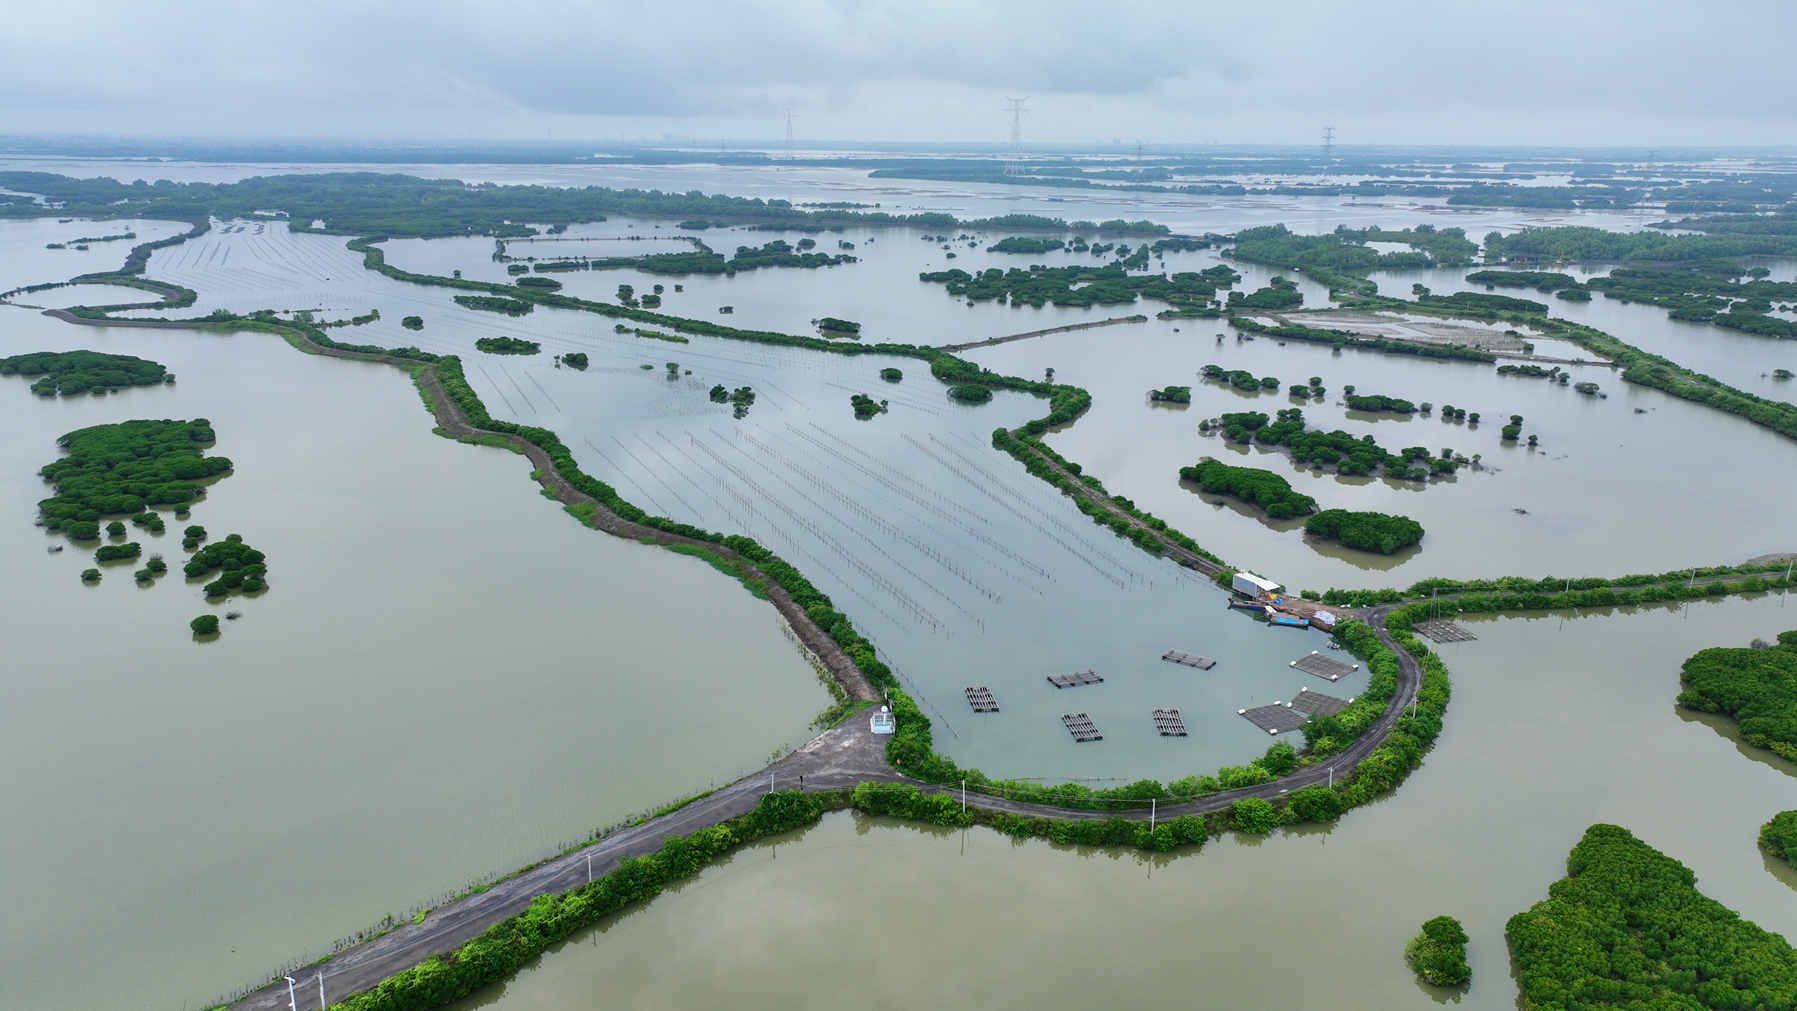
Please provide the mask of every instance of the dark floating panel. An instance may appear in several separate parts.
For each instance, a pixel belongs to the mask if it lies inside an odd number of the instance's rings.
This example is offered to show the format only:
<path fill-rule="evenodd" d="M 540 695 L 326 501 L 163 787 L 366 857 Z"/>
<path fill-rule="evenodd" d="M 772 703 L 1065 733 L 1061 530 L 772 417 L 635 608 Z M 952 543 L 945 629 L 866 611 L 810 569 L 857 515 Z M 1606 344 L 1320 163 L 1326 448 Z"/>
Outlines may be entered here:
<path fill-rule="evenodd" d="M 1271 734 L 1283 733 L 1296 730 L 1309 720 L 1305 714 L 1281 703 L 1274 703 L 1270 705 L 1237 711 L 1255 725 Z"/>
<path fill-rule="evenodd" d="M 1179 709 L 1175 708 L 1157 708 L 1152 711 L 1152 717 L 1158 733 L 1162 736 L 1187 736 L 1187 731 Z"/>
<path fill-rule="evenodd" d="M 1412 629 L 1438 643 L 1475 641 L 1478 637 L 1452 621 L 1429 621 L 1415 624 Z"/>
<path fill-rule="evenodd" d="M 1211 658 L 1175 649 L 1169 649 L 1163 654 L 1161 659 L 1184 665 L 1207 670 L 1215 666 L 1217 661 Z"/>
<path fill-rule="evenodd" d="M 1335 681 L 1359 669 L 1359 664 L 1349 665 L 1314 652 L 1293 662 L 1289 665 L 1305 672 L 1331 681 Z"/>
<path fill-rule="evenodd" d="M 965 688 L 966 696 L 974 712 L 999 712 L 999 706 L 990 688 L 985 686 L 971 686 Z"/>
<path fill-rule="evenodd" d="M 1345 709 L 1354 700 L 1341 698 L 1318 692 L 1312 692 L 1307 689 L 1301 689 L 1300 693 L 1288 704 L 1289 708 L 1312 715 L 1332 715 Z"/>

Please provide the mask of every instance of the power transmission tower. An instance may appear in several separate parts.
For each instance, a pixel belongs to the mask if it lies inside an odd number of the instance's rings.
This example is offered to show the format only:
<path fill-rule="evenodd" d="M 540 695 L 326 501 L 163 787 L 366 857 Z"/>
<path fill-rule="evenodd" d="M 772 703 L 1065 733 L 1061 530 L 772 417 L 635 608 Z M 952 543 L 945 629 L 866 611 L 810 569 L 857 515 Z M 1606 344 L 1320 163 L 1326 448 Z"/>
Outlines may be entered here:
<path fill-rule="evenodd" d="M 1135 159 L 1137 163 L 1141 162 L 1144 145 L 1140 138 L 1138 138 L 1135 145 L 1136 149 L 1135 155 Z"/>
<path fill-rule="evenodd" d="M 1325 163 L 1324 175 L 1329 175 L 1332 167 L 1333 134 L 1335 129 L 1333 126 L 1325 126 L 1323 144 Z"/>
<path fill-rule="evenodd" d="M 793 124 L 795 112 L 794 107 L 783 107 L 786 122 L 784 148 L 787 160 L 792 160 L 796 159 L 795 150 Z"/>
<path fill-rule="evenodd" d="M 1005 174 L 1020 174 L 1022 170 L 1022 149 L 1021 116 L 1029 111 L 1021 106 L 1028 101 L 1029 95 L 1022 99 L 1014 99 L 1006 96 L 1010 104 L 1009 112 L 1013 120 L 1010 138 L 1007 163 L 1004 170 Z"/>

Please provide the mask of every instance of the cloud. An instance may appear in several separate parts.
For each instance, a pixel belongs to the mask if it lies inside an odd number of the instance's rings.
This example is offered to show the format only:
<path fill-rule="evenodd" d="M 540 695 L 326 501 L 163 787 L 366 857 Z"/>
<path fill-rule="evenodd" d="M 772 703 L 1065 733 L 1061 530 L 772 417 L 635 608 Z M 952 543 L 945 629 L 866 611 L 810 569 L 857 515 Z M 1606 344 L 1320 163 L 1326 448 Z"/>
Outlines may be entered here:
<path fill-rule="evenodd" d="M 1032 96 L 1026 136 L 1044 142 L 1139 136 L 1154 142 L 1310 142 L 1325 121 L 1346 141 L 1374 143 L 1594 144 L 1785 143 L 1797 124 L 1783 97 L 1797 80 L 1781 49 L 1797 10 L 1775 5 L 1720 16 L 1713 6 L 1607 2 L 1470 4 L 1276 2 L 1109 5 L 1081 2 L 995 3 L 976 0 L 806 0 L 648 5 L 565 0 L 348 2 L 143 4 L 140 0 L 71 0 L 13 11 L 0 45 L 0 114 L 15 132 L 301 135 L 558 136 L 673 133 L 744 137 L 778 136 L 780 106 L 796 105 L 805 137 L 861 140 L 1003 140 L 1003 96 Z M 43 44 L 74 24 L 101 40 L 79 50 Z"/>

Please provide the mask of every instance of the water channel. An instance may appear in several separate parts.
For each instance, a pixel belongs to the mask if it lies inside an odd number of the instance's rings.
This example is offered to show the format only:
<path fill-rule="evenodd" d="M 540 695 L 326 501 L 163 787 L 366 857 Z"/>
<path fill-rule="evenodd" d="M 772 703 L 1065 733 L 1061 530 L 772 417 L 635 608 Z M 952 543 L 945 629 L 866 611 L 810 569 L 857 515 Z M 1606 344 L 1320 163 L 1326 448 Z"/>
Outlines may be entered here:
<path fill-rule="evenodd" d="M 826 698 L 763 604 L 696 561 L 587 533 L 532 490 L 521 457 L 440 440 L 398 370 L 302 356 L 270 337 L 72 328 L 23 309 L 1 309 L 0 354 L 85 347 L 168 363 L 178 386 L 48 401 L 1 380 L 10 569 L 5 605 L 19 620 L 6 688 L 27 728 L 3 745 L 15 770 L 0 805 L 40 828 L 1 836 L 10 919 L 0 1003 L 52 1008 L 118 1003 L 142 991 L 201 1001 L 352 930 L 538 856 L 607 822 L 746 767 L 801 731 Z M 334 338 L 458 353 L 493 414 L 556 429 L 586 469 L 647 509 L 760 539 L 793 560 L 874 638 L 938 720 L 938 747 L 993 774 L 1107 780 L 1204 772 L 1254 756 L 1266 740 L 1232 711 L 1311 687 L 1353 695 L 1365 676 L 1331 688 L 1285 666 L 1323 640 L 1229 616 L 1215 590 L 1102 531 L 987 443 L 991 429 L 1043 414 L 1041 401 L 1007 392 L 981 408 L 951 404 L 918 361 L 830 356 L 698 337 L 682 345 L 617 334 L 606 316 L 543 310 L 518 320 L 459 309 L 444 290 L 387 282 L 332 238 L 241 222 L 155 254 L 148 274 L 199 290 L 195 309 L 315 308 L 336 319 L 380 308 L 382 319 Z M 926 958 L 997 998 L 1043 985 L 953 954 L 1001 942 L 989 961 L 1009 965 L 1073 931 L 1107 937 L 1087 986 L 1189 994 L 1164 969 L 1197 958 L 1225 1004 L 1266 992 L 1301 1000 L 1340 979 L 1414 1000 L 1395 950 L 1419 920 L 1457 902 L 1475 937 L 1476 1000 L 1504 975 L 1501 920 L 1541 895 L 1585 823 L 1619 819 L 1696 868 L 1712 895 L 1781 931 L 1750 837 L 1789 780 L 1670 710 L 1677 660 L 1695 649 L 1787 628 L 1764 600 L 1634 616 L 1480 621 L 1480 643 L 1451 648 L 1458 695 L 1443 745 L 1403 791 L 1329 831 L 1214 844 L 1203 856 L 1156 863 L 1008 842 L 981 830 L 949 838 L 837 816 L 791 843 L 751 850 L 605 935 L 595 963 L 577 942 L 510 987 L 533 1007 L 710 1002 L 752 978 L 762 1003 L 828 1004 L 866 984 L 909 995 L 916 985 L 847 957 L 906 941 L 895 967 Z M 1211 321 L 1152 322 L 1040 338 L 967 353 L 1000 372 L 1056 376 L 1094 391 L 1094 411 L 1052 440 L 1063 453 L 1223 556 L 1300 587 L 1403 585 L 1421 576 L 1655 571 L 1784 549 L 1789 444 L 1747 423 L 1623 384 L 1598 369 L 1608 400 L 1493 375 L 1491 368 L 1226 338 Z M 193 513 L 216 534 L 235 529 L 271 555 L 273 590 L 204 648 L 187 642 L 185 620 L 207 606 L 178 581 L 140 592 L 121 571 L 86 589 L 73 576 L 87 561 L 28 526 L 56 435 L 84 425 L 141 417 L 210 417 L 238 468 Z M 1431 531 L 1420 551 L 1390 559 L 1334 551 L 1178 486 L 1177 468 L 1206 454 L 1239 459 L 1195 426 L 1220 411 L 1293 406 L 1282 393 L 1248 399 L 1195 378 L 1210 361 L 1292 381 L 1321 374 L 1332 393 L 1306 416 L 1399 446 L 1450 446 L 1496 465 L 1421 489 L 1291 473 L 1323 505 L 1405 512 Z M 910 228 L 820 234 L 857 243 L 858 264 L 677 279 L 625 270 L 554 275 L 570 292 L 608 301 L 618 284 L 667 285 L 665 311 L 802 334 L 822 314 L 863 320 L 868 338 L 942 345 L 1160 307 L 1017 309 L 952 300 L 917 271 L 1071 260 L 943 250 Z M 1438 212 L 1297 201 L 1206 202 L 1138 195 L 1075 209 L 1031 193 L 879 180 L 954 212 L 1153 217 L 1193 231 L 1286 220 L 1297 230 L 1376 222 L 1395 227 Z M 1499 447 L 1496 428 L 1353 415 L 1333 405 L 1340 386 L 1526 417 L 1543 450 Z M 869 185 L 843 174 L 665 171 L 634 176 L 640 183 L 792 197 Z M 388 243 L 389 261 L 414 270 L 504 278 L 489 239 Z M 672 222 L 618 220 L 569 229 L 595 252 L 686 249 L 681 242 L 596 241 L 672 232 Z M 749 935 L 846 955 L 827 973 L 757 970 Z M 474 338 L 504 334 L 543 342 L 543 356 L 500 359 L 473 351 Z M 1295 967 L 1246 976 L 1239 965 L 1272 962 L 1293 929 L 1315 938 Z M 46 243 L 41 222 L 0 228 L 0 263 Z M 1439 212 L 1475 235 L 1544 215 Z M 1092 713 L 1107 740 L 1075 746 L 1058 724 L 1070 708 Z M 705 397 L 716 382 L 760 393 L 741 422 Z M 1146 709 L 1180 705 L 1194 736 L 1158 739 Z M 1042 676 L 1088 666 L 1107 674 L 1106 684 L 1057 693 Z M 1005 710 L 976 720 L 959 697 L 966 684 L 992 685 Z M 1695 804 L 1727 831 L 1680 835 L 1668 812 Z M 1150 407 L 1142 394 L 1170 382 L 1195 385 L 1191 408 Z M 1650 774 L 1616 797 L 1599 783 L 1645 753 Z M 1208 674 L 1159 662 L 1170 646 L 1218 657 Z M 889 399 L 892 413 L 855 422 L 850 392 Z M 703 238 L 722 252 L 774 235 L 714 229 Z M 555 368 L 550 355 L 579 349 L 594 358 L 586 372 Z M 1218 262 L 1203 252 L 1167 255 L 1170 271 Z M 32 261 L 13 284 L 60 279 Z M 534 171 L 504 165 L 479 172 L 520 181 Z M 726 930 L 731 944 L 667 943 Z M 724 903 L 659 927 L 711 895 Z M 1274 272 L 1243 266 L 1249 291 Z"/>

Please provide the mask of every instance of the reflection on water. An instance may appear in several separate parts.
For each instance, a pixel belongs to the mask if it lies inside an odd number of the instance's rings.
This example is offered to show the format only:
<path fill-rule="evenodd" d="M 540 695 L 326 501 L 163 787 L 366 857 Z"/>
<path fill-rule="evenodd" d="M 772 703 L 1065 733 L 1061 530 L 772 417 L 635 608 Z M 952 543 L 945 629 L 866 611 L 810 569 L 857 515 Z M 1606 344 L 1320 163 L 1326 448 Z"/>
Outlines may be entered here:
<path fill-rule="evenodd" d="M 1205 1007 L 1317 1006 L 1318 994 L 1342 994 L 1347 1007 L 1421 1008 L 1442 1002 L 1509 1011 L 1517 998 L 1502 930 L 1508 918 L 1543 897 L 1587 825 L 1617 822 L 1694 869 L 1703 891 L 1771 931 L 1797 934 L 1797 902 L 1766 876 L 1795 881 L 1757 854 L 1757 827 L 1779 809 L 1797 806 L 1797 784 L 1784 772 L 1746 761 L 1714 732 L 1669 712 L 1682 658 L 1710 644 L 1742 642 L 1797 623 L 1775 598 L 1593 615 L 1588 612 L 1468 619 L 1480 640 L 1443 647 L 1456 679 L 1447 730 L 1421 769 L 1396 793 L 1325 828 L 1225 839 L 1171 858 L 1013 840 L 988 830 L 926 830 L 848 814 L 832 815 L 777 848 L 749 848 L 648 908 L 584 933 L 514 977 L 459 1006 L 564 1011 L 620 1006 L 939 1007 L 944 1003 L 1065 1008 L 1188 1001 L 1197 985 Z M 1464 921 L 1475 979 L 1465 990 L 1417 986 L 1401 952 L 1422 921 L 1445 912 Z M 1058 971 L 1043 972 L 1045 951 L 1079 953 Z M 930 985 L 918 986 L 917 966 L 928 964 Z"/>

